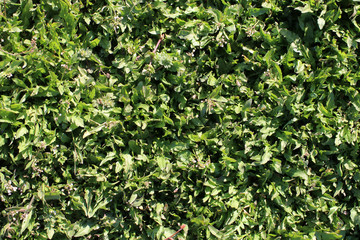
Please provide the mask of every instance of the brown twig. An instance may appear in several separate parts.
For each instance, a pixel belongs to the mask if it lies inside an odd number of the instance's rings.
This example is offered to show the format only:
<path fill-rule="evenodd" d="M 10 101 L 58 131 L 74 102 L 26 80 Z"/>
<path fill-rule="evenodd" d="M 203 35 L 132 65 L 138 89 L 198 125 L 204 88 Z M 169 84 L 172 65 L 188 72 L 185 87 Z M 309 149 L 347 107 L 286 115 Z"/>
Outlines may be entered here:
<path fill-rule="evenodd" d="M 157 50 L 157 49 L 159 46 L 162 40 L 164 39 L 165 35 L 163 34 L 159 36 L 161 37 L 160 38 L 157 43 L 152 53 L 155 54 Z M 151 66 L 152 62 L 152 58 L 154 57 L 151 57 L 150 64 Z"/>
<path fill-rule="evenodd" d="M 2 1 L 4 2 L 4 16 L 6 19 L 6 0 Z"/>
<path fill-rule="evenodd" d="M 164 38 L 165 35 L 163 33 L 160 37 L 160 39 L 159 39 L 155 48 L 153 51 L 153 53 L 155 53 L 161 42 Z"/>
<path fill-rule="evenodd" d="M 179 230 L 169 237 L 164 240 L 172 240 L 172 238 L 176 235 L 187 226 L 184 224 L 181 225 Z"/>
<path fill-rule="evenodd" d="M 1 45 L 0 46 L 0 51 L 7 54 L 15 57 L 16 56 L 21 56 L 25 54 L 33 53 L 35 50 L 36 48 L 37 50 L 36 40 L 33 38 L 31 41 L 31 46 L 29 50 L 26 50 L 19 53 L 11 53 L 3 49 Z"/>

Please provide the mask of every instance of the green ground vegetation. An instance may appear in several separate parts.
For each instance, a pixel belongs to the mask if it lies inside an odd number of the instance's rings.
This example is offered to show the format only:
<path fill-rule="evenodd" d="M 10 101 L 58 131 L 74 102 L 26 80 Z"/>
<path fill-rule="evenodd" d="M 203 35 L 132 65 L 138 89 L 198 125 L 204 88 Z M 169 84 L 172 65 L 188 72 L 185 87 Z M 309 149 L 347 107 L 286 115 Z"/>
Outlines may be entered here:
<path fill-rule="evenodd" d="M 175 239 L 358 239 L 360 221 L 359 114 L 360 108 L 359 79 L 360 9 L 359 0 L 231 0 L 157 0 L 151 1 L 131 0 L 2 0 L 0 8 L 0 239 L 165 239 L 181 228 Z"/>

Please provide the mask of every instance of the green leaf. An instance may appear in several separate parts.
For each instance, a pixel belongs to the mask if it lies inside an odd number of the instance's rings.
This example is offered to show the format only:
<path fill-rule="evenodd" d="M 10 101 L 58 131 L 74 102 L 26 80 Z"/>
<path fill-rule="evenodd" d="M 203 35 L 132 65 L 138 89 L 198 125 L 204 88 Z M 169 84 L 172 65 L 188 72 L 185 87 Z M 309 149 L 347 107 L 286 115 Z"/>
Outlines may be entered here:
<path fill-rule="evenodd" d="M 252 103 L 252 99 L 250 99 L 246 101 L 243 108 L 243 111 L 246 111 L 251 108 Z"/>
<path fill-rule="evenodd" d="M 256 17 L 257 17 L 264 14 L 268 13 L 269 9 L 267 8 L 253 8 L 251 9 L 250 10 L 250 15 Z"/>
<path fill-rule="evenodd" d="M 338 211 L 339 207 L 337 206 L 333 206 L 335 207 L 331 207 L 329 212 L 328 216 L 330 220 L 330 222 L 333 222 L 333 215 Z"/>
<path fill-rule="evenodd" d="M 4 146 L 6 143 L 5 138 L 1 136 L 0 137 L 0 147 Z"/>
<path fill-rule="evenodd" d="M 273 62 L 272 64 L 276 71 L 274 72 L 276 72 L 276 76 L 280 82 L 283 80 L 283 75 L 281 69 L 277 63 Z"/>
<path fill-rule="evenodd" d="M 295 9 L 300 11 L 302 14 L 307 13 L 311 13 L 313 12 L 310 5 L 309 4 L 305 4 L 305 6 L 303 7 L 299 7 L 295 8 Z"/>
<path fill-rule="evenodd" d="M 50 227 L 45 231 L 47 231 L 47 235 L 48 239 L 52 239 L 55 232 L 55 229 L 51 227 Z"/>
<path fill-rule="evenodd" d="M 108 152 L 105 158 L 101 161 L 100 166 L 101 166 L 107 162 L 113 160 L 115 158 L 116 154 L 115 152 Z"/>
<path fill-rule="evenodd" d="M 13 80 L 15 84 L 21 87 L 26 88 L 27 88 L 27 85 L 21 80 L 17 78 L 13 78 L 12 80 Z"/>
<path fill-rule="evenodd" d="M 212 99 L 218 96 L 220 93 L 222 89 L 222 86 L 220 85 L 216 87 L 211 93 L 209 97 L 211 99 Z"/>
<path fill-rule="evenodd" d="M 85 124 L 84 126 L 84 122 L 83 118 L 82 118 L 79 116 L 73 115 L 72 117 L 71 115 L 71 120 L 77 127 L 81 127 L 84 128 Z"/>
<path fill-rule="evenodd" d="M 265 164 L 271 160 L 272 154 L 269 148 L 267 147 L 265 147 L 265 153 L 262 155 L 260 164 L 263 164 L 261 165 Z"/>
<path fill-rule="evenodd" d="M 92 135 L 93 134 L 94 134 L 100 131 L 104 128 L 104 125 L 98 125 L 98 126 L 90 130 L 91 131 L 86 130 L 83 135 L 83 138 L 85 138 Z"/>
<path fill-rule="evenodd" d="M 132 140 L 131 139 L 128 143 L 131 150 L 135 152 L 135 153 L 139 153 L 141 152 L 141 148 L 136 141 Z"/>
<path fill-rule="evenodd" d="M 324 107 L 322 103 L 318 103 L 318 107 L 319 111 L 327 117 L 330 117 L 331 119 L 332 115 L 325 107 Z"/>
<path fill-rule="evenodd" d="M 102 195 L 101 197 L 97 197 L 96 204 L 92 210 L 93 211 L 89 211 L 89 216 L 87 217 L 92 218 L 94 216 L 99 209 L 106 209 L 106 207 L 109 203 L 111 201 L 107 198 L 103 200 L 103 199 Z"/>
<path fill-rule="evenodd" d="M 215 236 L 216 238 L 220 239 L 224 236 L 223 235 L 219 230 L 214 227 L 210 225 L 209 224 L 208 228 L 211 234 Z"/>
<path fill-rule="evenodd" d="M 27 229 L 29 229 L 30 232 L 32 227 L 31 228 L 30 221 L 32 220 L 33 210 L 28 211 L 30 212 L 25 212 L 25 217 L 22 222 L 21 227 L 20 234 L 21 234 Z"/>
<path fill-rule="evenodd" d="M 23 126 L 19 129 L 18 130 L 15 135 L 16 140 L 17 139 L 23 136 L 28 133 L 28 129 L 24 126 Z"/>
<path fill-rule="evenodd" d="M 93 227 L 92 228 L 92 224 L 88 223 L 80 223 L 82 224 L 78 225 L 78 230 L 74 236 L 75 237 L 82 237 L 87 235 L 91 232 Z"/>
<path fill-rule="evenodd" d="M 306 185 L 308 181 L 308 176 L 305 171 L 298 170 L 296 171 L 292 174 L 292 177 L 299 177 L 303 179 L 304 180 L 305 180 Z"/>
<path fill-rule="evenodd" d="M 44 196 L 44 197 L 46 201 L 59 200 L 61 199 L 60 192 L 56 191 L 52 192 L 46 192 Z"/>
<path fill-rule="evenodd" d="M 172 121 L 173 120 L 168 117 L 164 115 L 163 117 L 165 122 L 168 124 L 172 125 L 173 126 L 174 126 L 174 122 Z"/>
<path fill-rule="evenodd" d="M 318 18 L 317 22 L 320 30 L 322 30 L 324 28 L 325 24 L 325 20 L 322 18 Z"/>
<path fill-rule="evenodd" d="M 355 225 L 360 226 L 360 215 L 358 209 L 359 208 L 352 208 L 350 211 L 350 216 L 351 220 Z"/>
<path fill-rule="evenodd" d="M 163 157 L 158 157 L 156 160 L 158 165 L 162 171 L 163 170 L 167 167 L 166 166 L 168 161 Z"/>
<path fill-rule="evenodd" d="M 280 34 L 284 36 L 289 43 L 295 43 L 295 41 L 300 39 L 300 37 L 295 33 L 289 30 L 285 29 L 281 29 L 280 32 Z"/>
<path fill-rule="evenodd" d="M 128 154 L 122 154 L 121 156 L 123 157 L 124 161 L 124 172 L 127 173 L 131 170 L 132 164 L 133 166 L 132 156 Z"/>
<path fill-rule="evenodd" d="M 30 11 L 33 6 L 33 4 L 32 0 L 24 0 L 26 1 L 22 1 L 21 8 L 22 8 L 21 15 L 21 19 L 23 20 L 25 28 L 26 27 L 30 24 L 29 23 L 31 15 L 31 13 Z"/>
<path fill-rule="evenodd" d="M 93 48 L 99 45 L 100 41 L 100 39 L 98 38 L 95 39 L 90 42 L 90 47 Z"/>

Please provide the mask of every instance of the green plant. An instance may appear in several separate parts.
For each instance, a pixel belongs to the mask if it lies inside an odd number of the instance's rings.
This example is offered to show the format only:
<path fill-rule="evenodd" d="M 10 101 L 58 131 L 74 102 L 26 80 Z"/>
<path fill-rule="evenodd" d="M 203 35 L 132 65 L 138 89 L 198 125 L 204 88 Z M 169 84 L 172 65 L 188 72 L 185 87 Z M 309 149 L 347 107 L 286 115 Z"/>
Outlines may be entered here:
<path fill-rule="evenodd" d="M 135 1 L 25 0 L 20 2 L 5 0 L 0 8 L 0 183 L 0 239 L 70 239 L 74 238 L 103 239 L 165 239 L 180 229 L 177 239 L 341 239 L 357 239 L 359 227 L 359 114 L 360 106 L 358 62 L 358 7 L 355 1 L 273 1 L 219 1 L 161 1 Z"/>

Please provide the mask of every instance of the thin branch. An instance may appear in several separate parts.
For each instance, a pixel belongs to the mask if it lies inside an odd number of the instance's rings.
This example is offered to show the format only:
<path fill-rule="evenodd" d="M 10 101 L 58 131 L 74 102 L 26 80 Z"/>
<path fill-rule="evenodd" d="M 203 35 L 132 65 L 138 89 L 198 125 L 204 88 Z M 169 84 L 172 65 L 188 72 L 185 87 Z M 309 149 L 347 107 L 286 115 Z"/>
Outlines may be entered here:
<path fill-rule="evenodd" d="M 174 236 L 178 234 L 181 230 L 182 230 L 187 226 L 184 224 L 182 224 L 179 230 L 169 237 L 164 240 L 172 240 Z"/>
<path fill-rule="evenodd" d="M 159 39 L 155 48 L 153 51 L 153 53 L 155 53 L 161 42 L 164 38 L 165 35 L 163 33 L 160 37 L 160 39 Z"/>
<path fill-rule="evenodd" d="M 4 16 L 6 19 L 6 0 L 2 1 L 4 2 Z"/>
<path fill-rule="evenodd" d="M 157 43 L 155 47 L 155 48 L 152 53 L 155 54 L 157 50 L 157 49 L 159 46 L 162 40 L 164 39 L 165 35 L 163 34 L 159 36 L 161 37 L 160 38 Z M 151 65 L 152 63 L 153 58 L 152 56 L 149 64 Z"/>

